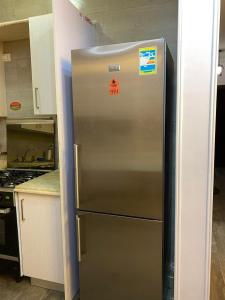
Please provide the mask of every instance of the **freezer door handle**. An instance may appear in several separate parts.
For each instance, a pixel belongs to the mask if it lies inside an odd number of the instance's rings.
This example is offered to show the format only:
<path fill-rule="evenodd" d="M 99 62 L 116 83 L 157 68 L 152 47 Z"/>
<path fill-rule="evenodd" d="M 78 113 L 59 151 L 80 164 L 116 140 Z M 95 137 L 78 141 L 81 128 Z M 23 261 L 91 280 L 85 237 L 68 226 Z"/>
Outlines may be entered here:
<path fill-rule="evenodd" d="M 76 187 L 75 185 L 76 193 L 76 207 L 79 208 L 79 171 L 78 162 L 79 164 L 78 159 L 78 145 L 76 144 L 74 144 L 74 153 L 75 169 L 75 183 Z"/>
<path fill-rule="evenodd" d="M 78 258 L 78 262 L 81 262 L 81 246 L 80 231 L 80 217 L 78 216 L 76 216 L 77 226 L 77 246 Z"/>

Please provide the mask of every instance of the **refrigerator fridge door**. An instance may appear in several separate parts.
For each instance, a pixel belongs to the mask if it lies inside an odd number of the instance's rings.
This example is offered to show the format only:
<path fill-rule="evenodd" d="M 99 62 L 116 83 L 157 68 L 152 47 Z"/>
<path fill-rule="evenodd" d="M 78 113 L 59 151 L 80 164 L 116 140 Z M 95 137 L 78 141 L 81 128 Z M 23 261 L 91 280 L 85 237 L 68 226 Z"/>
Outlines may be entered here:
<path fill-rule="evenodd" d="M 157 40 L 91 48 L 86 50 L 76 50 L 72 52 L 73 66 L 73 84 L 75 131 L 75 140 L 77 145 L 78 195 L 79 193 L 78 209 L 86 211 L 101 212 L 121 215 L 143 217 L 161 220 L 163 216 L 163 185 L 164 163 L 164 132 L 165 54 L 165 43 L 163 39 Z M 153 53 L 156 70 L 152 73 L 143 73 L 143 67 L 146 62 L 144 57 L 145 53 Z"/>
<path fill-rule="evenodd" d="M 80 285 L 80 300 L 138 300 L 136 299 L 147 300 L 151 299 L 158 300 L 162 300 L 162 231 L 163 223 L 160 221 L 153 221 L 141 219 L 100 214 L 90 213 L 82 213 L 77 219 L 79 238 L 78 249 L 80 265 L 79 271 Z"/>

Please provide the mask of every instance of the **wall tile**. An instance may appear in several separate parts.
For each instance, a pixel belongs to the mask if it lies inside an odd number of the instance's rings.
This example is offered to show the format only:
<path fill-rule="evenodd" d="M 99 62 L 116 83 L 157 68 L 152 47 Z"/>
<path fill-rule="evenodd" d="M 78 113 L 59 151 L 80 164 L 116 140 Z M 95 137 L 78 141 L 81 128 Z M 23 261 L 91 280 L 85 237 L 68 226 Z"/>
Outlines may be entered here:
<path fill-rule="evenodd" d="M 4 53 L 11 53 L 11 62 L 5 62 L 5 73 L 6 91 L 7 109 L 8 117 L 12 118 L 29 117 L 33 116 L 33 98 L 32 83 L 31 64 L 30 51 L 29 40 L 18 40 L 20 41 L 15 41 L 4 43 Z M 17 111 L 10 110 L 10 103 L 13 101 L 20 101 L 22 105 L 21 110 Z"/>

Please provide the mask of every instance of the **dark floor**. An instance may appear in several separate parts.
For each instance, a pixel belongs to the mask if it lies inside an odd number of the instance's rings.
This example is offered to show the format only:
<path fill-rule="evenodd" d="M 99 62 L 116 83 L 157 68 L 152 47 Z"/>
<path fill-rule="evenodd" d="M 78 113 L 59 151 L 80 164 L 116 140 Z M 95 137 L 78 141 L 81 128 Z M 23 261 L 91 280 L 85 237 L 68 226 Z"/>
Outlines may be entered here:
<path fill-rule="evenodd" d="M 220 169 L 215 171 L 215 185 L 216 189 L 215 190 L 213 210 L 213 224 L 212 245 L 212 254 L 211 277 L 211 295 L 210 300 L 225 300 L 225 169 Z"/>
<path fill-rule="evenodd" d="M 63 293 L 50 290 L 34 286 L 31 286 L 29 278 L 23 278 L 20 282 L 16 282 L 14 274 L 14 270 L 13 265 L 6 264 L 5 262 L 0 260 L 0 300 L 56 300 L 63 300 L 64 298 Z"/>

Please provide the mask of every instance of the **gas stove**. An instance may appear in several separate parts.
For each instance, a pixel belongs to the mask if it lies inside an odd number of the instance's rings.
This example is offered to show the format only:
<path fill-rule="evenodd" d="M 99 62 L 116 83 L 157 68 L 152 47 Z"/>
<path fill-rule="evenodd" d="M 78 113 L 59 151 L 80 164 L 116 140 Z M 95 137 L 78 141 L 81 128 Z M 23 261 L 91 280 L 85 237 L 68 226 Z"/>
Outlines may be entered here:
<path fill-rule="evenodd" d="M 24 170 L 14 170 L 6 169 L 8 170 L 4 170 L 0 171 L 0 189 L 14 189 L 16 185 L 18 185 L 35 178 L 40 176 L 46 173 L 45 171 Z"/>

